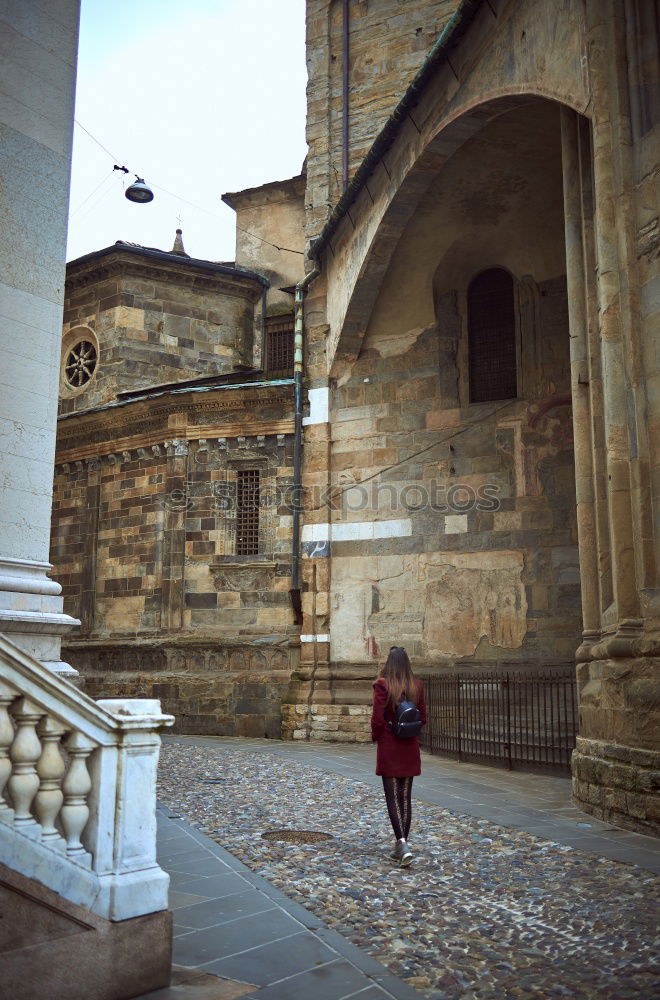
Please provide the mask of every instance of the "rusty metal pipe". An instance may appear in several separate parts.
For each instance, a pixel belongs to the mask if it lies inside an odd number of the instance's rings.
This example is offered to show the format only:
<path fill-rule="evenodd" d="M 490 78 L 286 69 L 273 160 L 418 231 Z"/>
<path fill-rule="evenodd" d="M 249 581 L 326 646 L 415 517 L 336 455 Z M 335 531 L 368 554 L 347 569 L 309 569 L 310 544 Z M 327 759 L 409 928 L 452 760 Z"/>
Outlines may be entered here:
<path fill-rule="evenodd" d="M 306 289 L 321 271 L 317 263 L 296 286 L 294 312 L 294 410 L 295 414 L 294 433 L 293 485 L 292 559 L 290 596 L 298 627 L 302 626 L 302 612 L 300 578 L 300 516 L 302 504 L 302 436 L 303 352 L 304 316 L 304 300 Z"/>

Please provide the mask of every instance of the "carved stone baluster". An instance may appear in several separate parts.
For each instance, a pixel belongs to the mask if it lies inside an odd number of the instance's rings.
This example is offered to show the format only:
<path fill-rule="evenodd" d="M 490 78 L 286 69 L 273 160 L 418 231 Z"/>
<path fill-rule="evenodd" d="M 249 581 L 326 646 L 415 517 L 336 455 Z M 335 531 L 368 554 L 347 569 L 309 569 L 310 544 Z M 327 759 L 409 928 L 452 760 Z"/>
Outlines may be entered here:
<path fill-rule="evenodd" d="M 77 731 L 70 734 L 65 741 L 66 749 L 71 759 L 62 787 L 64 798 L 64 803 L 60 812 L 61 821 L 66 841 L 66 851 L 68 856 L 82 864 L 89 863 L 90 857 L 81 842 L 80 837 L 87 823 L 89 816 L 87 798 L 92 786 L 91 780 L 87 767 L 86 760 L 97 744 Z"/>
<path fill-rule="evenodd" d="M 43 710 L 25 697 L 21 697 L 11 709 L 11 714 L 15 721 L 18 729 L 10 749 L 10 756 L 12 763 L 12 772 L 8 782 L 8 788 L 14 808 L 14 827 L 25 835 L 36 839 L 40 838 L 40 827 L 31 812 L 31 807 L 39 785 L 39 778 L 36 771 L 36 766 L 41 753 L 41 744 L 36 732 L 36 725 L 44 714 Z"/>
<path fill-rule="evenodd" d="M 40 785 L 34 803 L 34 810 L 42 828 L 41 833 L 42 841 L 46 846 L 64 852 L 66 844 L 54 823 L 63 803 L 62 778 L 65 772 L 65 764 L 60 747 L 61 738 L 68 730 L 68 726 L 47 715 L 41 720 L 38 729 L 42 744 L 42 751 L 37 766 L 37 773 L 40 779 Z"/>
<path fill-rule="evenodd" d="M 7 710 L 8 706 L 16 699 L 17 693 L 7 685 L 0 681 L 0 821 L 9 824 L 13 823 L 14 812 L 4 799 L 4 790 L 12 770 L 12 766 L 8 751 L 14 738 L 14 727 Z"/>

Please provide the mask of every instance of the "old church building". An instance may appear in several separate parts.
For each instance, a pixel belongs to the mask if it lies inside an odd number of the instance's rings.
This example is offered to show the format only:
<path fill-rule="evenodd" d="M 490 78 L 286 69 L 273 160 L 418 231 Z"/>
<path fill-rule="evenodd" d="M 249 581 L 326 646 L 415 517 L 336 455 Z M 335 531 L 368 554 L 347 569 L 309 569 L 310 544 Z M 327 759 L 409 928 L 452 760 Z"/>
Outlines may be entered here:
<path fill-rule="evenodd" d="M 652 0 L 350 0 L 307 0 L 308 109 L 306 177 L 226 196 L 239 220 L 236 261 L 229 266 L 188 258 L 179 239 L 169 254 L 119 243 L 68 265 L 52 557 L 69 612 L 83 622 L 64 647 L 91 693 L 160 696 L 182 730 L 340 740 L 366 739 L 372 679 L 390 644 L 405 644 L 420 675 L 505 668 L 528 674 L 577 665 L 580 731 L 572 763 L 576 801 L 588 812 L 647 830 L 658 828 L 659 594 L 658 575 L 660 408 L 658 363 L 660 40 L 657 3 Z"/>
<path fill-rule="evenodd" d="M 297 656 L 297 627 L 290 600 L 293 397 L 293 295 L 288 289 L 302 273 L 302 177 L 225 197 L 236 209 L 243 228 L 266 239 L 272 227 L 291 236 L 286 253 L 270 247 L 275 259 L 258 273 L 245 266 L 250 246 L 230 264 L 198 260 L 186 254 L 180 230 L 170 253 L 120 242 L 68 264 L 67 272 L 53 519 L 53 553 L 67 608 L 82 624 L 66 641 L 64 655 L 83 675 L 85 690 L 92 695 L 153 696 L 175 709 L 181 731 L 280 736 L 280 709 Z"/>

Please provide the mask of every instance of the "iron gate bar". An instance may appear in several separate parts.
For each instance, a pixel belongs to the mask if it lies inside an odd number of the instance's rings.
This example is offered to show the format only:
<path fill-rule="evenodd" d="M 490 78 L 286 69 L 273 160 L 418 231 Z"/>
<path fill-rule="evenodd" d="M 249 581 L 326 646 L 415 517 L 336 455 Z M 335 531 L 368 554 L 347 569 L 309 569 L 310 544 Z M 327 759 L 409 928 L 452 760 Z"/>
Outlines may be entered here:
<path fill-rule="evenodd" d="M 513 766 L 511 739 L 511 716 L 510 693 L 511 690 L 508 677 L 504 681 L 504 685 L 506 696 L 506 745 L 508 766 L 508 770 L 512 770 Z"/>
<path fill-rule="evenodd" d="M 509 769 L 527 766 L 568 769 L 577 734 L 577 692 L 574 672 L 554 672 L 535 674 L 489 671 L 469 675 L 456 673 L 425 677 L 425 684 L 429 709 L 429 722 L 422 735 L 422 746 L 430 752 L 465 759 L 491 760 L 503 764 Z"/>
<path fill-rule="evenodd" d="M 554 714 L 555 699 L 554 695 L 557 694 L 557 699 L 558 701 L 559 689 L 559 683 L 551 683 L 550 715 L 551 719 L 551 732 L 555 733 L 555 712 Z M 555 749 L 553 745 L 553 764 L 555 761 Z M 559 747 L 559 755 L 561 758 L 561 744 Z"/>
<path fill-rule="evenodd" d="M 456 699 L 458 716 L 457 721 L 458 756 L 459 761 L 462 760 L 462 728 L 460 686 L 460 678 L 456 677 Z"/>

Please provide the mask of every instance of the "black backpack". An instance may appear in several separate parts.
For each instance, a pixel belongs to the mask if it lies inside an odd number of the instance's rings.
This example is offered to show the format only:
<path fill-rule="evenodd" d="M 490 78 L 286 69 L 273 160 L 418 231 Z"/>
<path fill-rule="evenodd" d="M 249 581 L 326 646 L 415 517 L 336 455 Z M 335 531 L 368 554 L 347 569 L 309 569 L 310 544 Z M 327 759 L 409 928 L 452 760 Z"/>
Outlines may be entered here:
<path fill-rule="evenodd" d="M 392 732 L 396 737 L 406 739 L 418 736 L 421 730 L 422 724 L 419 710 L 415 702 L 407 700 L 403 700 L 397 706 L 395 710 L 395 717 L 394 721 L 391 725 Z"/>

